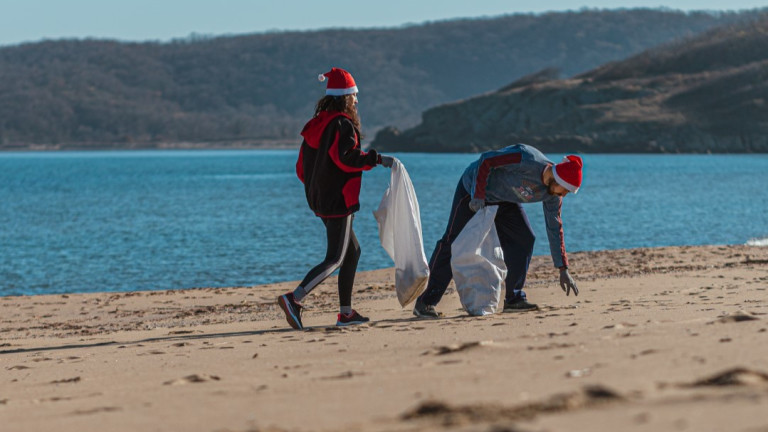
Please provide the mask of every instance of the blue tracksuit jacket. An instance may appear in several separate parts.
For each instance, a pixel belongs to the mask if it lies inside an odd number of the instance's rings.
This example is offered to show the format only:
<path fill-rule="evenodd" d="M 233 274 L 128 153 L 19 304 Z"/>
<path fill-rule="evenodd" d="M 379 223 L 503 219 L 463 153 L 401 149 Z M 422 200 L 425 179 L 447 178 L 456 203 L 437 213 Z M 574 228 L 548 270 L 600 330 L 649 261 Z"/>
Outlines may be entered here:
<path fill-rule="evenodd" d="M 482 153 L 479 159 L 468 166 L 461 179 L 463 185 L 473 198 L 483 199 L 489 204 L 504 202 L 524 203 L 542 202 L 551 254 L 555 267 L 567 266 L 568 262 L 565 247 L 561 216 L 562 198 L 548 193 L 542 178 L 545 167 L 555 164 L 536 148 L 523 144 L 517 144 L 498 150 Z"/>

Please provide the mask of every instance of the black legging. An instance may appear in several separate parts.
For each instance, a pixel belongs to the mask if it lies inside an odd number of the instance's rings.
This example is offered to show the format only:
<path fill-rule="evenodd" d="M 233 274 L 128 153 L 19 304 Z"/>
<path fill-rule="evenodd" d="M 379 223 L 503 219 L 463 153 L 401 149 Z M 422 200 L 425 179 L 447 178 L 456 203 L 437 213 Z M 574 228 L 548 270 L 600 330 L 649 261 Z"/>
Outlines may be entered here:
<path fill-rule="evenodd" d="M 351 297 L 357 266 L 361 251 L 359 244 L 352 228 L 354 214 L 338 218 L 321 218 L 326 228 L 327 236 L 327 250 L 325 260 L 309 271 L 300 285 L 307 294 L 336 270 L 340 268 L 338 280 L 338 286 L 340 306 L 351 306 Z"/>

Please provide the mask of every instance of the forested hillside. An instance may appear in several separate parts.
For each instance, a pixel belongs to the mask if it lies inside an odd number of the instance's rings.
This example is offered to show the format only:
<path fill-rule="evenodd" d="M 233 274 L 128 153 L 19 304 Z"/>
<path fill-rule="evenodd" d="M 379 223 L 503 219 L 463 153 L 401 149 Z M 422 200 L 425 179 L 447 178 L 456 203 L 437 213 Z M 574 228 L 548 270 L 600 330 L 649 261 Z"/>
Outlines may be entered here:
<path fill-rule="evenodd" d="M 527 77 L 493 92 L 463 101 L 440 106 L 425 112 L 423 123 L 404 132 L 389 128 L 381 130 L 372 144 L 381 151 L 406 151 L 477 152 L 521 142 L 535 145 L 546 152 L 768 152 L 768 13 L 760 19 L 749 23 L 720 27 L 692 39 L 654 48 L 619 62 L 613 62 L 568 79 L 556 79 L 547 71 Z"/>
<path fill-rule="evenodd" d="M 48 41 L 0 48 L 0 148 L 39 148 L 152 147 L 178 143 L 231 146 L 274 140 L 297 140 L 298 133 L 325 89 L 315 77 L 335 65 L 350 70 L 358 81 L 363 132 L 370 135 L 386 124 L 404 128 L 418 124 L 421 112 L 430 107 L 495 90 L 508 83 L 543 68 L 557 68 L 565 77 L 581 73 L 610 61 L 622 59 L 656 45 L 754 16 L 756 12 L 726 13 L 686 13 L 664 10 L 588 10 L 584 11 L 436 22 L 399 28 L 270 33 L 208 38 L 192 38 L 164 43 L 125 43 L 101 40 L 70 40 Z"/>

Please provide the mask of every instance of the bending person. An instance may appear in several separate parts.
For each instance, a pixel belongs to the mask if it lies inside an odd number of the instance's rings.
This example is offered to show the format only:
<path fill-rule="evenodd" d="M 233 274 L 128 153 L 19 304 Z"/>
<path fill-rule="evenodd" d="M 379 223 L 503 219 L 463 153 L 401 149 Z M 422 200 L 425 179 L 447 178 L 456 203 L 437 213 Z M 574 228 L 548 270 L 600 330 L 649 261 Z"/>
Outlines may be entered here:
<path fill-rule="evenodd" d="M 569 273 L 561 217 L 562 198 L 570 192 L 576 193 L 581 184 L 582 176 L 582 159 L 571 154 L 561 163 L 556 165 L 535 148 L 524 144 L 520 144 L 484 153 L 466 169 L 457 186 L 446 231 L 437 244 L 429 262 L 430 274 L 426 290 L 417 300 L 413 312 L 417 317 L 436 318 L 441 315 L 435 309 L 453 277 L 451 266 L 451 245 L 474 214 L 486 205 L 495 205 L 499 206 L 495 219 L 495 223 L 508 272 L 505 280 L 506 290 L 504 305 L 504 312 L 519 312 L 539 309 L 536 305 L 528 302 L 523 289 L 534 245 L 535 237 L 521 203 L 542 202 L 551 254 L 554 264 L 560 271 L 560 285 L 568 296 L 571 290 L 578 296 L 578 288 Z"/>

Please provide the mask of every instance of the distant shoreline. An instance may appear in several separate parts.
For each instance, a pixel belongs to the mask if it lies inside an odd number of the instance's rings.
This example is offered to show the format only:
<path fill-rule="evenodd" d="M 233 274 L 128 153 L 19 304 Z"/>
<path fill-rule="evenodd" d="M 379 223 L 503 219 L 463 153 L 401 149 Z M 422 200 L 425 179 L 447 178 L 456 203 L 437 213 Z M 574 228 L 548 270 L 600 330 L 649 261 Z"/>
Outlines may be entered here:
<path fill-rule="evenodd" d="M 298 149 L 301 143 L 301 139 L 291 140 L 269 140 L 247 141 L 207 142 L 173 142 L 151 143 L 128 143 L 124 144 L 108 143 L 91 144 L 85 143 L 45 144 L 37 144 L 0 146 L 0 152 L 4 153 L 19 152 L 46 152 L 69 151 L 100 151 L 147 150 L 246 150 L 250 149 L 271 150 L 279 150 Z"/>
<path fill-rule="evenodd" d="M 253 140 L 210 142 L 172 142 L 150 143 L 79 143 L 11 145 L 0 146 L 0 153 L 35 152 L 100 151 L 132 151 L 161 150 L 298 150 L 301 143 L 301 138 L 286 140 Z M 592 151 L 588 152 L 574 151 L 579 154 L 638 154 L 647 155 L 651 154 L 666 155 L 719 155 L 768 154 L 761 152 L 649 152 L 645 151 L 629 152 L 615 152 L 603 149 L 603 151 Z M 457 152 L 453 149 L 446 151 L 439 151 L 419 149 L 415 151 L 392 150 L 396 153 L 471 154 L 478 153 L 473 151 Z M 363 143 L 364 148 L 370 147 L 371 143 Z M 548 153 L 564 153 L 556 151 L 548 151 Z"/>
<path fill-rule="evenodd" d="M 737 251 L 735 257 L 739 257 L 743 264 L 768 264 L 762 257 L 768 249 L 767 238 L 755 238 L 743 244 L 718 244 L 663 246 L 577 251 L 569 252 L 572 259 L 580 264 L 574 264 L 578 278 L 603 278 L 631 274 L 641 268 L 648 273 L 677 271 L 689 268 L 678 263 L 669 264 L 665 267 L 649 267 L 641 260 L 634 259 L 639 256 L 668 253 L 689 253 L 698 252 L 718 255 L 723 251 Z M 107 290 L 97 291 L 73 291 L 27 294 L 0 294 L 0 300 L 5 300 L 22 298 L 115 295 L 120 296 L 143 295 L 180 294 L 202 290 L 248 289 L 279 286 L 295 287 L 299 280 L 286 280 L 247 285 L 228 285 L 182 286 L 166 289 Z M 533 255 L 529 272 L 529 282 L 535 285 L 538 278 L 546 277 L 554 272 L 549 255 Z M 355 275 L 363 281 L 371 277 L 379 277 L 383 274 L 394 274 L 395 266 L 385 267 L 358 271 Z M 606 265 L 591 267 L 585 263 L 591 260 L 617 262 L 622 261 L 631 268 L 621 269 Z"/>

